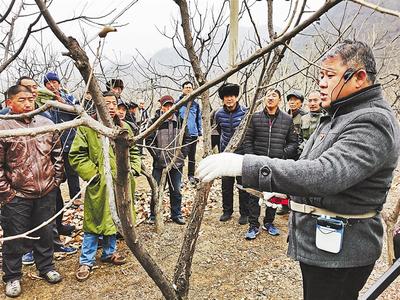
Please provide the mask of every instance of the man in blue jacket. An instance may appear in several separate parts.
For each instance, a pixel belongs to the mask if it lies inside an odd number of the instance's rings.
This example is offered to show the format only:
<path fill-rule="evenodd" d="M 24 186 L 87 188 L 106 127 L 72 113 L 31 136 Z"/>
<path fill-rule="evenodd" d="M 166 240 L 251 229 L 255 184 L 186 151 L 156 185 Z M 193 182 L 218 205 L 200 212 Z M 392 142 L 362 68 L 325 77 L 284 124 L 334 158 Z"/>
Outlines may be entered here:
<path fill-rule="evenodd" d="M 223 101 L 223 107 L 218 110 L 215 114 L 215 124 L 217 125 L 217 129 L 220 133 L 220 150 L 223 152 L 234 134 L 237 127 L 238 127 L 246 113 L 247 109 L 246 107 L 242 106 L 238 103 L 239 85 L 230 83 L 225 83 L 218 89 L 219 96 Z M 223 213 L 220 218 L 221 223 L 227 221 L 231 218 L 233 211 L 233 192 L 235 177 L 225 176 L 222 179 L 222 191 Z M 249 194 L 243 190 L 239 190 L 239 209 L 240 213 L 239 224 L 243 225 L 248 223 L 248 214 L 249 216 L 248 208 Z M 237 184 L 241 184 L 241 177 L 236 177 Z M 234 152 L 242 154 L 242 150 L 240 147 Z M 228 164 L 230 162 L 224 162 Z"/>
<path fill-rule="evenodd" d="M 196 99 L 191 102 L 191 103 L 186 126 L 185 130 L 185 134 L 184 143 L 186 146 L 183 152 L 185 156 L 188 155 L 188 179 L 191 184 L 193 184 L 196 182 L 194 176 L 195 171 L 196 153 L 196 148 L 199 136 L 202 136 L 202 116 L 200 107 Z M 183 98 L 188 95 L 193 91 L 193 85 L 191 81 L 187 81 L 182 84 L 182 94 L 176 102 L 177 103 Z M 185 116 L 186 110 L 188 104 L 184 104 L 178 112 L 181 124 Z"/>
<path fill-rule="evenodd" d="M 71 199 L 78 193 L 80 192 L 79 176 L 71 167 L 68 160 L 68 155 L 77 130 L 74 127 L 63 131 L 61 135 L 61 140 L 63 151 L 64 166 L 69 190 L 69 194 Z M 62 88 L 58 75 L 54 72 L 48 72 L 44 77 L 43 82 L 47 90 L 55 94 L 55 100 L 62 103 L 70 105 L 80 104 L 71 93 L 70 95 L 66 90 Z M 52 109 L 50 112 L 53 122 L 57 124 L 73 120 L 77 117 L 77 115 L 69 112 L 65 112 L 58 109 Z M 62 213 L 56 220 L 58 232 L 62 235 L 70 235 L 75 228 L 73 225 L 62 224 Z M 60 189 L 57 194 L 56 209 L 58 212 L 64 205 Z M 75 253 L 76 249 L 71 248 L 71 253 Z"/>

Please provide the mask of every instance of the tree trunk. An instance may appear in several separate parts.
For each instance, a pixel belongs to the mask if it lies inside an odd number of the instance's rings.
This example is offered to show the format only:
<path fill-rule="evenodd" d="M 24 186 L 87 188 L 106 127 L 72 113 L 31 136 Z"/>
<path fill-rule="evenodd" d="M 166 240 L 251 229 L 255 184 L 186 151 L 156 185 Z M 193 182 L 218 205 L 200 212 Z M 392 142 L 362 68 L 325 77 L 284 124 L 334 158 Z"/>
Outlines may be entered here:
<path fill-rule="evenodd" d="M 159 288 L 165 298 L 173 300 L 178 299 L 171 283 L 146 250 L 142 246 L 138 239 L 133 221 L 131 208 L 132 202 L 129 191 L 130 184 L 129 177 L 129 168 L 127 163 L 129 160 L 129 150 L 128 131 L 124 130 L 116 137 L 115 141 L 117 165 L 118 166 L 115 187 L 116 201 L 118 213 L 121 220 L 124 238 L 126 243 L 139 262 L 148 274 L 153 280 Z"/>

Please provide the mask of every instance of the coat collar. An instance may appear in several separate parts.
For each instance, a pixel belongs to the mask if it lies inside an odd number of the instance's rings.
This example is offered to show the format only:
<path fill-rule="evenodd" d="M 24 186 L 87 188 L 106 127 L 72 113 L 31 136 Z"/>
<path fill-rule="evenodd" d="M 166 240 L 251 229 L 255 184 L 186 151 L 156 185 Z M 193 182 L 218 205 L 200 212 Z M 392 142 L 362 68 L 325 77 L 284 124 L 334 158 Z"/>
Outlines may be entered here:
<path fill-rule="evenodd" d="M 380 84 L 376 84 L 365 88 L 359 91 L 337 101 L 333 102 L 329 108 L 327 109 L 328 115 L 333 116 L 337 116 L 342 115 L 347 113 L 370 105 L 370 103 L 374 101 L 383 100 L 382 89 Z"/>
<path fill-rule="evenodd" d="M 237 102 L 236 101 L 236 106 L 234 110 L 232 111 L 228 110 L 226 106 L 224 104 L 223 107 L 224 111 L 228 113 L 234 113 L 239 110 L 240 106 L 241 105 Z"/>

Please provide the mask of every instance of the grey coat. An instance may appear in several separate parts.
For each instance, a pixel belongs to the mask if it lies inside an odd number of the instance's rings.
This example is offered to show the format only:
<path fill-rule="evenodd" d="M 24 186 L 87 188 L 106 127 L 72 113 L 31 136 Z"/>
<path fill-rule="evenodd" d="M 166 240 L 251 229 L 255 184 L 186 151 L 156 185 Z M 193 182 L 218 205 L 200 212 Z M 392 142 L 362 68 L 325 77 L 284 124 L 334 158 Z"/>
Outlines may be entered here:
<path fill-rule="evenodd" d="M 153 167 L 160 169 L 167 167 L 174 157 L 179 153 L 179 154 L 172 168 L 177 169 L 181 168 L 184 164 L 185 154 L 185 146 L 182 150 L 178 152 L 179 148 L 179 139 L 178 135 L 181 127 L 177 116 L 173 115 L 171 119 L 168 119 L 163 122 L 156 131 L 149 135 L 146 139 L 146 145 L 154 147 L 155 148 L 148 148 L 149 151 L 153 158 Z M 157 115 L 150 121 L 149 126 L 155 122 L 158 119 L 159 115 Z M 186 144 L 185 140 L 183 144 Z"/>
<path fill-rule="evenodd" d="M 374 210 L 380 212 L 385 201 L 399 156 L 400 136 L 399 125 L 392 110 L 383 97 L 380 85 L 373 85 L 344 99 L 333 103 L 328 115 L 321 118 L 320 124 L 306 145 L 299 161 L 274 159 L 250 155 L 245 155 L 243 165 L 243 185 L 265 191 L 273 191 L 291 194 L 295 202 L 308 204 L 327 209 L 334 212 L 346 214 L 360 214 Z M 358 267 L 374 263 L 380 255 L 382 247 L 383 229 L 380 214 L 372 218 L 361 220 L 345 227 L 342 251 L 337 254 L 330 253 L 317 249 L 315 245 L 315 226 L 316 221 L 314 216 L 292 211 L 289 223 L 289 256 L 304 263 L 317 266 L 331 268 Z"/>

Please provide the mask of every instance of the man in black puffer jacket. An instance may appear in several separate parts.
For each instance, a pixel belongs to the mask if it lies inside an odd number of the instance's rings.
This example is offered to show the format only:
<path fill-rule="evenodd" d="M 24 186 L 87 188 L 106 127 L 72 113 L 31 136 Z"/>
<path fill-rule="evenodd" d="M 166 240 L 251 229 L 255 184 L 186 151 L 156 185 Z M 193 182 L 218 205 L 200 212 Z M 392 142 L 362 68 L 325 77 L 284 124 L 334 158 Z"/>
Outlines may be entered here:
<path fill-rule="evenodd" d="M 290 115 L 279 109 L 279 105 L 281 98 L 281 92 L 276 89 L 272 89 L 267 92 L 265 99 L 265 108 L 261 111 L 254 113 L 254 114 L 247 130 L 243 145 L 245 154 L 251 154 L 267 156 L 273 158 L 278 158 L 282 159 L 293 158 L 297 155 L 298 143 L 298 137 L 295 131 L 293 121 Z M 249 219 L 250 227 L 244 238 L 250 240 L 255 239 L 259 231 L 260 224 L 258 219 L 260 215 L 260 208 L 257 197 L 251 195 L 249 201 Z M 279 235 L 279 230 L 273 224 L 276 212 L 276 208 L 267 206 L 262 228 L 272 235 Z"/>

